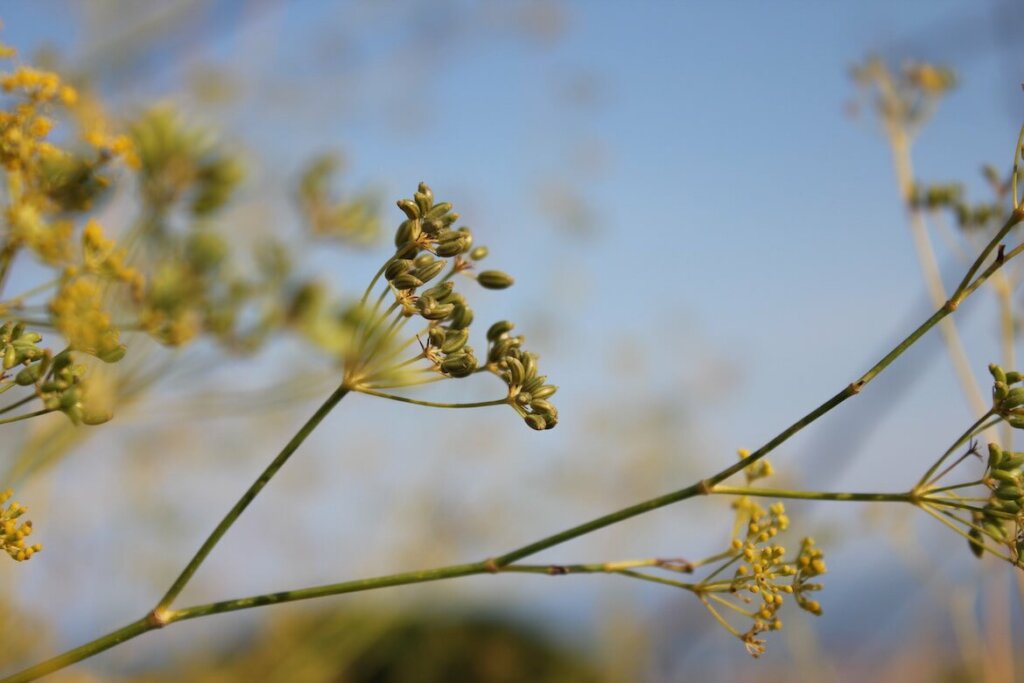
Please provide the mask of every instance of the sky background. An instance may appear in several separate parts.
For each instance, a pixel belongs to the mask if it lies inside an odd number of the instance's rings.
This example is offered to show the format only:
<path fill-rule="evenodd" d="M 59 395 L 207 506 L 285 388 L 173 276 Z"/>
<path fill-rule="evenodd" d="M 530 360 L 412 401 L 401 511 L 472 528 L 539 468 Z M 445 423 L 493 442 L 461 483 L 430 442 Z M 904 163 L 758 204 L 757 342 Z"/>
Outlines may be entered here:
<path fill-rule="evenodd" d="M 892 61 L 933 60 L 955 68 L 959 82 L 914 146 L 915 165 L 924 181 L 963 180 L 975 198 L 985 197 L 978 168 L 986 162 L 1007 168 L 1024 107 L 1024 52 L 1005 36 L 1024 16 L 1012 2 L 713 3 L 679 2 L 452 2 L 209 2 L 176 32 L 147 41 L 142 10 L 110 11 L 111 3 L 14 2 L 1 7 L 4 39 L 25 54 L 55 46 L 70 65 L 91 70 L 121 116 L 154 101 L 171 102 L 248 148 L 252 179 L 235 217 L 250 240 L 299 234 L 288 182 L 314 152 L 333 147 L 347 156 L 344 188 L 370 188 L 389 200 L 409 195 L 421 179 L 453 204 L 491 252 L 487 263 L 517 276 L 514 289 L 478 296 L 478 318 L 515 320 L 557 385 L 561 425 L 553 433 L 529 434 L 508 410 L 481 412 L 463 434 L 444 429 L 438 447 L 422 446 L 422 431 L 449 417 L 361 399 L 337 413 L 286 472 L 212 557 L 194 596 L 198 600 L 424 565 L 419 550 L 403 557 L 401 547 L 431 536 L 437 518 L 449 525 L 428 561 L 459 561 L 526 541 L 631 502 L 681 487 L 731 461 L 736 447 L 756 447 L 855 378 L 930 313 L 883 137 L 867 108 L 852 116 L 849 68 L 873 53 Z M 202 469 L 148 461 L 142 490 L 115 496 L 161 407 L 132 423 L 111 425 L 111 439 L 60 466 L 46 515 L 77 520 L 79 541 L 52 537 L 26 584 L 40 613 L 67 615 L 55 624 L 55 643 L 72 645 L 138 613 L 311 405 L 269 417 L 255 442 L 245 418 L 200 422 L 179 433 L 182 450 L 217 454 L 248 445 Z M 902 490 L 972 419 L 935 333 L 855 400 L 781 449 L 774 460 L 785 479 L 816 489 Z M 885 632 L 866 633 L 868 623 L 905 624 L 891 607 L 914 579 L 895 557 L 881 528 L 895 521 L 863 521 L 862 509 L 796 506 L 809 533 L 855 518 L 854 531 L 838 532 L 824 617 L 811 624 L 831 654 L 888 653 Z M 689 597 L 586 578 L 564 590 L 528 577 L 510 579 L 499 592 L 485 578 L 442 589 L 476 604 L 499 605 L 571 626 L 585 642 L 610 591 L 660 623 L 702 614 Z M 673 507 L 543 556 L 555 561 L 655 554 L 701 554 L 728 526 L 725 501 Z M 308 252 L 302 266 L 349 292 L 359 291 L 385 254 L 322 248 Z M 258 616 L 235 615 L 176 628 L 151 638 L 106 662 L 129 667 Z M 997 352 L 992 298 L 983 292 L 957 314 L 978 379 Z M 925 520 L 913 528 L 932 563 L 955 581 L 980 581 L 960 540 Z M 140 538 L 127 550 L 118 544 L 118 525 L 133 521 L 133 498 L 162 500 L 155 516 L 187 512 L 169 538 Z M 300 563 L 259 560 L 288 528 L 304 528 L 293 545 L 318 544 Z M 197 73 L 231 79 L 223 104 L 210 104 L 195 93 Z M 746 667 L 734 642 L 711 630 L 702 639 L 731 666 Z M 426 513 L 403 508 L 405 486 L 427 495 Z M 293 361 L 286 345 L 260 356 L 263 369 Z M 959 278 L 959 267 L 936 239 L 947 286 Z M 76 564 L 71 553 L 100 548 L 105 556 Z M 473 526 L 477 516 L 499 525 L 493 534 Z M 389 226 L 400 219 L 389 201 L 383 211 Z M 96 510 L 87 525 L 76 505 Z M 440 401 L 464 395 L 442 389 Z"/>

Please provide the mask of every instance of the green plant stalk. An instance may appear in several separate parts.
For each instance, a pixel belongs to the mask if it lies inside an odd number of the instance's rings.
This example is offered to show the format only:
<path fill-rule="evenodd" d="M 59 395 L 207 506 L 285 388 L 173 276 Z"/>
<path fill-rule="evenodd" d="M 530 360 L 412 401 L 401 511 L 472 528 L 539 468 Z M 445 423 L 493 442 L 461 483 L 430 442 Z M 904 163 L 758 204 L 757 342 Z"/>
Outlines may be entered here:
<path fill-rule="evenodd" d="M 151 615 L 133 622 L 93 641 L 3 679 L 3 683 L 23 683 L 34 680 L 104 651 L 147 632 L 177 622 L 223 613 L 276 604 L 454 578 L 493 573 L 487 562 L 477 562 L 420 571 L 415 571 L 286 591 L 257 595 L 166 611 L 159 621 Z M 630 571 L 623 568 L 616 569 L 616 565 L 655 566 L 656 560 L 619 563 L 603 563 L 568 565 L 513 565 L 502 570 L 508 572 L 550 575 L 577 573 L 612 573 L 693 590 L 694 585 Z"/>
<path fill-rule="evenodd" d="M 993 425 L 986 425 L 984 424 L 987 419 L 993 416 L 993 411 L 991 408 L 966 430 L 935 462 L 921 477 L 914 488 L 919 489 L 931 482 L 932 476 L 952 453 L 976 434 L 983 431 Z M 997 418 L 996 423 L 1003 418 Z M 936 478 L 937 481 L 941 476 Z"/>
<path fill-rule="evenodd" d="M 153 610 L 153 614 L 159 619 L 173 601 L 182 591 L 205 559 L 223 536 L 262 489 L 280 469 L 303 442 L 350 390 L 343 385 L 336 389 L 299 430 L 247 490 L 212 532 Z"/>
<path fill-rule="evenodd" d="M 386 393 L 359 386 L 356 386 L 351 390 L 368 395 L 400 402 L 429 407 L 442 408 L 474 408 L 504 405 L 509 404 L 509 398 L 504 398 L 478 402 L 464 403 L 440 403 L 409 398 Z"/>
<path fill-rule="evenodd" d="M 55 411 L 52 409 L 45 409 L 45 408 L 34 412 L 0 420 L 0 425 L 7 424 L 45 415 Z"/>
<path fill-rule="evenodd" d="M 38 398 L 34 393 L 21 399 L 0 409 L 0 414 L 8 412 L 28 403 Z"/>
<path fill-rule="evenodd" d="M 873 492 L 869 493 L 847 492 L 825 492 L 743 487 L 723 486 L 718 485 L 711 489 L 708 493 L 725 495 L 742 496 L 767 497 L 785 499 L 828 501 L 874 502 L 888 502 L 915 503 L 915 498 L 911 492 L 899 493 L 889 493 Z"/>
<path fill-rule="evenodd" d="M 38 677 L 80 661 L 149 630 L 176 621 L 264 605 L 465 576 L 487 572 L 498 573 L 516 561 L 605 527 L 686 499 L 709 494 L 716 485 L 767 455 L 798 432 L 859 392 L 932 328 L 952 312 L 996 271 L 1024 249 L 1022 244 L 992 263 L 973 280 L 967 276 L 949 300 L 858 379 L 788 427 L 753 453 L 708 478 L 678 490 L 641 502 L 549 536 L 483 562 L 451 566 L 239 599 L 176 610 L 155 610 L 140 623 L 136 622 L 52 659 L 13 675 L 0 683 L 17 683 L 34 680 Z M 175 583 L 179 592 L 212 547 L 241 511 L 233 515 L 229 514 Z M 989 243 L 970 268 L 969 275 L 977 274 L 987 257 L 1009 231 L 1024 219 L 1024 212 L 1017 206 L 1003 227 Z M 329 403 L 332 408 L 348 391 L 340 388 L 307 424 L 320 422 Z M 250 490 L 253 497 L 263 485 L 258 482 Z M 298 433 L 293 441 L 308 434 L 311 428 Z M 939 515 L 922 506 L 926 511 L 942 520 Z"/>

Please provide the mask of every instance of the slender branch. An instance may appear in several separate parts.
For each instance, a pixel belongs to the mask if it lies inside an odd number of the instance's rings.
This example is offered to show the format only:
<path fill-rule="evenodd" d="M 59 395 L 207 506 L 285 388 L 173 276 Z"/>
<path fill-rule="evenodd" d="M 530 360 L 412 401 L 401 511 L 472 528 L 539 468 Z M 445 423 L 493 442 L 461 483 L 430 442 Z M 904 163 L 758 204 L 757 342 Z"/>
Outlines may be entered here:
<path fill-rule="evenodd" d="M 41 416 L 55 411 L 52 409 L 47 409 L 46 408 L 26 414 L 4 419 L 0 419 L 0 425 L 12 423 Z"/>
<path fill-rule="evenodd" d="M 356 386 L 351 389 L 360 393 L 396 401 L 423 406 L 441 408 L 475 408 L 502 405 L 505 405 L 509 403 L 508 397 L 504 398 L 486 401 L 465 403 L 440 403 L 409 398 L 377 391 L 361 386 Z"/>
<path fill-rule="evenodd" d="M 914 499 L 912 493 L 868 493 L 824 492 L 725 486 L 717 485 L 709 490 L 709 494 L 740 495 L 789 499 L 828 501 L 880 502 L 914 503 Z"/>
<path fill-rule="evenodd" d="M 991 408 L 974 423 L 949 447 L 923 475 L 918 482 L 915 488 L 920 488 L 932 482 L 932 476 L 942 464 L 953 452 L 977 433 L 984 430 L 983 423 L 994 414 Z M 1002 418 L 997 418 L 996 423 Z M 937 480 L 942 477 L 936 477 L 935 480 Z"/>
<path fill-rule="evenodd" d="M 36 394 L 32 394 L 19 400 L 0 409 L 0 414 L 8 412 L 28 403 L 36 399 L 37 398 Z"/>
<path fill-rule="evenodd" d="M 155 607 L 154 614 L 165 612 L 168 607 L 184 588 L 214 547 L 246 508 L 309 435 L 350 390 L 343 385 L 332 393 L 321 406 L 298 431 L 275 458 L 246 491 L 235 505 L 216 527 Z"/>
<path fill-rule="evenodd" d="M 928 294 L 934 306 L 941 306 L 946 300 L 946 293 L 922 211 L 913 205 L 914 175 L 910 152 L 910 139 L 903 127 L 897 125 L 888 129 L 895 173 L 900 192 L 906 211 L 914 246 Z M 942 322 L 940 330 L 957 378 L 972 413 L 977 414 L 984 410 L 985 406 L 956 325 L 951 319 Z"/>
<path fill-rule="evenodd" d="M 3 683 L 26 683 L 67 667 L 75 663 L 100 653 L 126 641 L 134 638 L 157 627 L 144 618 L 129 624 L 106 635 L 3 679 Z"/>

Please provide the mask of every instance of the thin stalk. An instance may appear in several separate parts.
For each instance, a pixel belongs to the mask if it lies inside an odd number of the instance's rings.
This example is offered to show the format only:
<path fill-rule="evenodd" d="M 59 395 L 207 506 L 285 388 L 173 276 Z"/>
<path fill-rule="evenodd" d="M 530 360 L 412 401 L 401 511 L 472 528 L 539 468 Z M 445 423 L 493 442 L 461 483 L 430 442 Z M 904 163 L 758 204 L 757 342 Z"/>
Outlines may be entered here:
<path fill-rule="evenodd" d="M 927 490 L 927 494 L 931 494 L 971 487 L 983 484 L 985 480 L 980 479 L 975 481 L 935 488 L 930 488 Z"/>
<path fill-rule="evenodd" d="M 911 493 L 870 493 L 822 492 L 759 488 L 738 487 L 717 485 L 710 489 L 709 494 L 740 495 L 789 499 L 829 501 L 884 502 L 890 502 L 913 503 L 913 497 Z"/>
<path fill-rule="evenodd" d="M 336 389 L 299 430 L 247 490 L 212 532 L 154 608 L 154 614 L 164 613 L 172 602 L 182 591 L 205 559 L 223 536 L 262 489 L 287 461 L 303 442 L 350 390 L 343 385 Z"/>
<path fill-rule="evenodd" d="M 929 483 L 933 475 L 947 458 L 959 447 L 970 439 L 978 432 L 982 431 L 982 427 L 986 420 L 993 416 L 993 410 L 991 408 L 974 423 L 948 448 L 924 474 L 920 479 L 915 487 L 917 489 L 924 487 Z M 997 417 L 997 421 L 1002 418 Z"/>
<path fill-rule="evenodd" d="M 53 412 L 53 409 L 42 409 L 31 413 L 4 419 L 0 419 L 0 425 L 12 423 L 41 416 Z"/>
<path fill-rule="evenodd" d="M 355 386 L 352 390 L 365 394 L 396 401 L 423 406 L 439 408 L 474 408 L 504 405 L 509 403 L 508 397 L 504 398 L 487 401 L 466 403 L 442 403 L 426 401 L 384 393 L 360 386 Z"/>
<path fill-rule="evenodd" d="M 977 539 L 972 539 L 967 533 L 951 522 L 943 517 L 944 515 L 961 523 L 970 528 L 983 532 L 983 530 L 971 523 L 965 521 L 955 515 L 944 510 L 936 511 L 927 506 L 920 507 L 927 513 L 970 542 L 977 543 Z M 999 551 L 993 549 L 986 543 L 982 542 L 982 546 L 988 552 L 996 556 L 1013 564 L 1014 563 L 1012 559 Z"/>
<path fill-rule="evenodd" d="M 732 552 L 730 557 L 701 581 L 701 585 L 706 589 L 709 583 L 713 579 L 737 562 L 742 556 L 737 552 Z"/>
<path fill-rule="evenodd" d="M 0 414 L 6 413 L 30 402 L 36 399 L 37 397 L 34 393 L 0 409 Z"/>
<path fill-rule="evenodd" d="M 713 593 L 707 593 L 706 597 L 747 617 L 754 617 L 754 613 L 752 611 L 746 610 L 741 607 L 722 597 Z"/>
<path fill-rule="evenodd" d="M 156 627 L 145 618 L 138 620 L 97 639 L 3 679 L 3 683 L 27 683 L 67 667 L 82 660 L 93 656 L 140 635 Z"/>
<path fill-rule="evenodd" d="M 1021 206 L 1017 188 L 1018 184 L 1019 162 L 1022 156 L 1022 145 L 1024 145 L 1024 127 L 1022 127 L 1017 140 L 1014 155 L 1011 180 L 1012 187 L 1013 203 L 1014 208 L 1017 209 Z"/>
<path fill-rule="evenodd" d="M 899 125 L 888 128 L 895 172 L 900 193 L 905 207 L 913 241 L 927 291 L 934 307 L 940 306 L 947 300 L 945 290 L 935 255 L 924 220 L 924 213 L 912 205 L 914 177 L 910 152 L 910 140 L 905 129 Z M 971 369 L 969 360 L 955 324 L 952 320 L 946 320 L 939 327 L 959 383 L 972 413 L 977 414 L 985 410 L 985 403 Z"/>
<path fill-rule="evenodd" d="M 706 596 L 700 595 L 699 598 L 702 603 L 719 624 L 734 636 L 742 639 L 741 634 L 726 620 L 719 613 L 708 601 Z"/>

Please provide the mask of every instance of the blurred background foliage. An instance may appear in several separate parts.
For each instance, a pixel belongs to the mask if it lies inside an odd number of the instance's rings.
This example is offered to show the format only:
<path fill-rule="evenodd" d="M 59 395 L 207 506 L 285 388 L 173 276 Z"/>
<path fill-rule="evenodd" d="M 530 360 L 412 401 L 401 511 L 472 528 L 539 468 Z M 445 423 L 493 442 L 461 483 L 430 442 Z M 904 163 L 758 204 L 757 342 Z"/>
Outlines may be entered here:
<path fill-rule="evenodd" d="M 198 601 L 421 567 L 479 557 L 683 484 L 773 433 L 850 376 L 930 308 L 904 230 L 902 195 L 888 170 L 886 144 L 848 119 L 875 120 L 846 75 L 871 52 L 892 65 L 928 60 L 952 66 L 960 82 L 920 132 L 920 174 L 912 202 L 969 229 L 995 219 L 984 211 L 1022 115 L 1017 3 L 873 3 L 835 15 L 794 3 L 767 10 L 746 2 L 723 8 L 545 2 L 284 3 L 277 0 L 141 3 L 47 1 L 4 8 L 4 40 L 80 88 L 77 117 L 103 116 L 124 126 L 138 146 L 140 166 L 97 195 L 94 208 L 119 241 L 132 237 L 149 284 L 137 309 L 146 334 L 125 332 L 128 355 L 118 364 L 98 366 L 115 406 L 115 420 L 90 432 L 53 416 L 4 432 L 2 478 L 30 508 L 47 550 L 27 566 L 0 565 L 0 662 L 14 670 L 132 618 L 162 590 L 211 525 L 335 381 L 340 298 L 358 293 L 378 261 L 368 257 L 400 219 L 389 203 L 422 179 L 451 201 L 518 279 L 510 300 L 481 303 L 485 317 L 517 319 L 562 385 L 563 425 L 541 439 L 497 409 L 465 421 L 361 400 L 341 407 L 225 541 L 187 594 Z M 522 681 L 805 680 L 1007 681 L 1020 676 L 1021 584 L 1002 566 L 969 563 L 959 543 L 904 510 L 793 505 L 795 524 L 834 554 L 823 619 L 794 618 L 763 660 L 750 662 L 689 597 L 599 577 L 486 577 L 215 617 L 153 633 L 57 676 L 56 680 Z M 964 404 L 936 340 L 923 346 L 861 401 L 796 441 L 775 459 L 781 481 L 825 489 L 897 489 L 910 468 L 894 462 L 950 440 L 937 426 L 964 420 Z M 730 532 L 727 500 L 698 500 L 620 525 L 556 551 L 551 561 L 703 555 Z M 978 370 L 998 356 L 993 306 L 964 310 L 964 334 Z M 939 246 L 943 274 L 957 275 L 956 249 Z M 979 238 L 968 229 L 952 236 L 962 250 Z M 30 285 L 39 274 L 28 265 L 13 277 Z"/>

